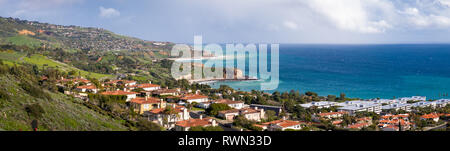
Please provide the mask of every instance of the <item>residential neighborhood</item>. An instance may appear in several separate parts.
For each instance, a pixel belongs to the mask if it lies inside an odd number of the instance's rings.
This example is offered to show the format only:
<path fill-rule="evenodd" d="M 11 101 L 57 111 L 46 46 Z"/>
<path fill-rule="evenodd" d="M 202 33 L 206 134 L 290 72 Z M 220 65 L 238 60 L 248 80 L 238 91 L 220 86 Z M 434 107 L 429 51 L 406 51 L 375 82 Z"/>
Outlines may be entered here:
<path fill-rule="evenodd" d="M 360 131 L 364 130 L 381 131 L 398 131 L 429 130 L 447 124 L 449 113 L 423 112 L 424 109 L 433 110 L 447 107 L 450 101 L 446 99 L 432 100 L 427 100 L 426 97 L 416 96 L 393 99 L 380 99 L 333 101 L 314 101 L 294 106 L 309 114 L 302 115 L 303 121 L 297 114 L 285 110 L 285 106 L 281 106 L 261 104 L 247 104 L 241 97 L 252 93 L 244 93 L 233 90 L 227 90 L 222 93 L 204 93 L 198 89 L 167 88 L 150 82 L 142 83 L 131 80 L 108 80 L 94 84 L 90 80 L 80 77 L 69 79 L 60 78 L 57 82 L 60 87 L 76 87 L 65 93 L 87 101 L 94 96 L 111 97 L 123 101 L 127 108 L 148 121 L 158 124 L 166 130 L 175 131 L 206 130 L 263 131 L 309 131 L 342 130 Z M 226 94 L 238 94 L 238 98 L 223 98 Z M 260 95 L 272 96 L 272 94 L 265 93 Z M 257 99 L 257 95 L 252 95 Z"/>

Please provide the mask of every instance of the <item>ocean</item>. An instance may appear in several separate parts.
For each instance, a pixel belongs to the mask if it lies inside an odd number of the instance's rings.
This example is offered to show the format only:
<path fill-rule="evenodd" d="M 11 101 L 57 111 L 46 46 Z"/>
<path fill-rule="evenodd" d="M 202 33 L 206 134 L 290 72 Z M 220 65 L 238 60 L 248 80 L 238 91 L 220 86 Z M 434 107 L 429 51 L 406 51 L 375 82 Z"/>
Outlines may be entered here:
<path fill-rule="evenodd" d="M 364 99 L 377 98 L 391 99 L 395 97 L 422 96 L 426 96 L 430 99 L 447 98 L 450 91 L 450 45 L 439 44 L 369 45 L 311 45 L 289 44 L 280 44 L 279 63 L 280 84 L 276 90 L 266 92 L 298 90 L 302 92 L 312 91 L 317 93 L 322 96 L 333 95 L 339 96 L 340 93 L 345 93 L 347 97 Z M 255 90 L 260 90 L 260 82 L 256 81 L 240 81 L 238 82 L 218 82 L 209 84 L 214 88 L 218 88 L 221 85 L 227 85 L 236 89 L 248 91 Z"/>

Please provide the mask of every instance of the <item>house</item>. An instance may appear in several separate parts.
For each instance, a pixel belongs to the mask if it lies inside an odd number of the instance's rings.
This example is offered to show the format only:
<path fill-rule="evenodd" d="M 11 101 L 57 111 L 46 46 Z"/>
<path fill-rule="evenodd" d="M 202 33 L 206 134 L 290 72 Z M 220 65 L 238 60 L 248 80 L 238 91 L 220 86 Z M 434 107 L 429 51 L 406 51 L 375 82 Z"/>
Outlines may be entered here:
<path fill-rule="evenodd" d="M 399 110 L 403 110 L 407 112 L 410 112 L 411 110 L 411 106 L 413 105 L 409 104 L 405 104 L 397 103 L 393 103 L 395 104 L 391 104 L 383 106 L 382 105 L 382 110 L 386 110 L 385 111 L 389 110 L 393 110 L 397 111 Z"/>
<path fill-rule="evenodd" d="M 305 124 L 301 122 L 297 121 L 294 121 L 282 119 L 283 120 L 278 120 L 264 123 L 261 125 L 265 125 L 269 131 L 276 131 L 280 130 L 283 131 L 288 129 L 295 130 L 301 130 L 304 126 Z"/>
<path fill-rule="evenodd" d="M 265 105 L 255 104 L 251 104 L 250 106 L 251 108 L 255 108 L 264 109 L 266 111 L 270 110 L 275 112 L 275 116 L 276 115 L 278 116 L 281 112 L 282 114 L 282 107 L 280 106 L 273 106 Z"/>
<path fill-rule="evenodd" d="M 116 91 L 108 91 L 100 93 L 103 95 L 108 95 L 117 96 L 122 95 L 127 96 L 126 101 L 127 102 L 131 101 L 133 99 L 137 97 L 135 96 L 139 93 L 134 92 L 130 92 L 118 90 Z"/>
<path fill-rule="evenodd" d="M 73 79 L 66 79 L 62 77 L 61 78 L 60 80 L 57 80 L 57 83 L 67 83 L 72 82 L 72 84 L 77 84 L 84 83 L 86 85 L 91 85 L 91 82 L 89 80 L 82 78 L 78 77 Z"/>
<path fill-rule="evenodd" d="M 130 102 L 130 106 L 133 110 L 139 114 L 144 114 L 144 112 L 149 111 L 154 109 L 165 108 L 166 106 L 166 101 L 165 103 L 162 99 L 145 96 L 146 97 L 137 97 L 131 100 Z"/>
<path fill-rule="evenodd" d="M 153 84 L 149 83 L 145 83 L 145 84 L 132 85 L 127 88 L 133 89 L 140 88 L 144 90 L 145 91 L 153 91 L 161 89 L 160 85 Z"/>
<path fill-rule="evenodd" d="M 433 120 L 431 121 L 438 122 L 440 117 L 441 116 L 445 114 L 431 113 L 430 114 L 426 114 L 421 116 L 421 120 L 425 120 L 429 121 Z"/>
<path fill-rule="evenodd" d="M 217 121 L 211 118 L 203 118 L 201 115 L 199 119 L 190 119 L 176 122 L 175 126 L 175 130 L 178 131 L 190 131 L 188 130 L 192 127 L 196 127 L 198 126 L 203 127 L 214 126 L 218 126 Z"/>
<path fill-rule="evenodd" d="M 372 124 L 372 118 L 370 117 L 364 117 L 356 119 L 356 122 L 359 123 L 365 123 Z"/>
<path fill-rule="evenodd" d="M 94 85 L 86 85 L 82 86 L 78 86 L 76 89 L 78 90 L 76 91 L 85 92 L 94 93 L 94 94 L 98 92 L 98 90 L 96 86 Z"/>
<path fill-rule="evenodd" d="M 166 108 L 159 108 L 144 112 L 144 116 L 148 118 L 149 121 L 152 121 L 163 126 L 164 127 L 168 129 L 171 129 L 175 127 L 176 122 L 181 121 L 188 120 L 192 117 L 190 117 L 188 109 L 186 107 L 177 105 L 175 104 L 168 104 L 167 103 Z M 168 109 L 169 105 L 172 110 L 172 112 L 168 113 L 166 109 Z"/>
<path fill-rule="evenodd" d="M 217 103 L 226 104 L 232 108 L 239 109 L 241 109 L 245 107 L 245 105 L 243 101 L 234 101 L 234 97 L 233 100 L 223 99 L 215 100 L 211 102 Z"/>
<path fill-rule="evenodd" d="M 399 125 L 401 125 L 403 131 L 404 130 L 409 130 L 414 124 L 410 122 L 409 118 L 409 114 L 400 114 L 396 115 L 388 114 L 387 115 L 381 116 L 379 121 L 378 122 L 378 127 L 384 131 L 398 131 L 400 130 Z"/>
<path fill-rule="evenodd" d="M 114 85 L 124 85 L 126 87 L 133 86 L 137 84 L 137 82 L 132 80 L 110 80 L 112 81 L 105 82 L 105 84 Z"/>
<path fill-rule="evenodd" d="M 226 120 L 231 121 L 237 116 L 241 115 L 245 117 L 246 119 L 256 121 L 260 121 L 265 118 L 265 114 L 264 109 L 252 108 L 245 108 L 243 109 L 234 109 L 222 111 L 219 111 L 219 112 L 218 116 L 223 118 Z"/>
<path fill-rule="evenodd" d="M 153 91 L 152 92 L 153 95 L 164 96 L 178 96 L 180 93 L 179 89 L 161 89 Z"/>
<path fill-rule="evenodd" d="M 333 119 L 340 118 L 344 115 L 349 113 L 345 112 L 329 112 L 327 113 L 321 113 L 313 115 L 313 120 L 314 118 L 317 122 L 320 118 L 329 119 Z"/>
<path fill-rule="evenodd" d="M 370 126 L 370 123 L 357 123 L 347 126 L 347 128 L 352 129 L 362 129 L 362 128 Z"/>
<path fill-rule="evenodd" d="M 257 124 L 253 124 L 253 126 L 258 127 L 259 127 L 263 130 L 261 131 L 264 131 L 268 129 L 268 126 L 266 125 Z"/>
<path fill-rule="evenodd" d="M 203 95 L 195 94 L 191 94 L 187 95 L 183 96 L 185 97 L 179 98 L 183 101 L 190 103 L 196 102 L 197 103 L 208 102 L 208 97 Z"/>
<path fill-rule="evenodd" d="M 245 107 L 245 106 L 244 102 L 240 101 L 236 101 L 225 99 L 218 99 L 220 100 L 216 100 L 205 102 L 200 103 L 196 106 L 204 109 L 210 108 L 209 107 L 210 105 L 215 103 L 226 104 L 230 107 L 236 109 L 241 109 Z"/>

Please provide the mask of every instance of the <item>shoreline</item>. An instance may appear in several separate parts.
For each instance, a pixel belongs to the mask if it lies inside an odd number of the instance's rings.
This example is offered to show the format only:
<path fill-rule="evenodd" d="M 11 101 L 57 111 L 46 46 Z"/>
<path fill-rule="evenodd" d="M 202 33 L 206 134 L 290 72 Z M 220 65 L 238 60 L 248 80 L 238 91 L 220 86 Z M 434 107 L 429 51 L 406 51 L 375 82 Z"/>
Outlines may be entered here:
<path fill-rule="evenodd" d="M 219 82 L 225 82 L 223 81 L 230 82 L 247 81 L 256 81 L 260 79 L 256 78 L 252 78 L 246 77 L 242 79 L 226 79 L 222 78 L 218 79 L 207 79 L 193 80 L 189 80 L 190 83 L 207 84 Z"/>

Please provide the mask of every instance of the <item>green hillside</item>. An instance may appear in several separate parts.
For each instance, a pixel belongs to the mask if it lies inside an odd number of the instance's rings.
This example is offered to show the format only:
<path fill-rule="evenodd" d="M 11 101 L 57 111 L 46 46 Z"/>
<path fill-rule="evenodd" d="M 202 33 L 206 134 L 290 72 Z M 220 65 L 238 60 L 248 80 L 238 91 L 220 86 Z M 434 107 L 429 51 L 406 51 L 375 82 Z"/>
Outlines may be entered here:
<path fill-rule="evenodd" d="M 72 71 L 76 71 L 76 73 L 81 73 L 81 76 L 86 77 L 96 78 L 98 79 L 109 78 L 113 78 L 114 76 L 112 75 L 95 73 L 93 72 L 89 72 L 82 70 L 76 68 L 66 64 L 53 60 L 41 55 L 37 54 L 31 56 L 27 56 L 27 54 L 14 51 L 10 50 L 12 51 L 0 51 L 0 59 L 6 61 L 6 63 L 11 65 L 15 63 L 18 64 L 24 63 L 33 64 L 37 65 L 40 69 L 45 68 L 51 67 L 56 68 L 59 70 L 67 72 Z"/>
<path fill-rule="evenodd" d="M 60 93 L 51 92 L 41 88 L 33 82 L 33 78 L 28 79 L 26 74 L 20 72 L 16 73 L 22 76 L 8 74 L 5 65 L 1 65 L 0 82 L 0 128 L 4 130 L 15 131 L 27 131 L 31 130 L 31 122 L 36 119 L 39 125 L 39 130 L 44 131 L 49 130 L 53 131 L 57 130 L 80 131 L 80 130 L 99 131 L 105 131 L 128 130 L 123 121 L 114 119 L 108 116 L 100 114 L 82 105 L 82 101 Z M 10 71 L 16 70 L 18 69 L 10 69 Z"/>

